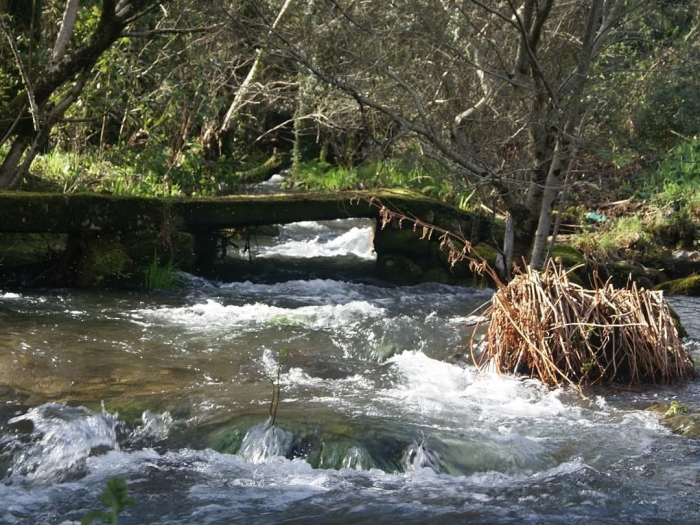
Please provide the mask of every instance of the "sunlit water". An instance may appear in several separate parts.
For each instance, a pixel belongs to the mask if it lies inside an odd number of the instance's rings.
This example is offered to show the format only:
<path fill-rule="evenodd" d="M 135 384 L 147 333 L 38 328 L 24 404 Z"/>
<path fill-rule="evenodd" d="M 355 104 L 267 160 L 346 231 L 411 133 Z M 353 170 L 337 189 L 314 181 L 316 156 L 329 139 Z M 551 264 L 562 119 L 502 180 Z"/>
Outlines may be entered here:
<path fill-rule="evenodd" d="M 98 499 L 109 477 L 123 475 L 137 504 L 120 515 L 119 524 L 347 524 L 354 523 L 695 524 L 700 522 L 700 447 L 698 442 L 670 434 L 645 407 L 664 401 L 700 401 L 698 382 L 672 388 L 600 389 L 583 399 L 571 392 L 546 389 L 537 381 L 506 377 L 445 361 L 456 352 L 467 352 L 472 332 L 469 315 L 489 298 L 489 292 L 438 285 L 387 287 L 370 279 L 298 278 L 306 258 L 308 271 L 336 256 L 365 269 L 371 258 L 371 228 L 365 224 L 307 223 L 283 228 L 279 240 L 255 246 L 254 258 L 283 263 L 282 256 L 297 259 L 293 272 L 281 271 L 275 279 L 268 264 L 255 281 L 221 283 L 183 275 L 178 292 L 82 292 L 71 290 L 0 292 L 0 524 L 53 524 L 77 522 L 89 509 L 104 509 Z M 699 301 L 675 299 L 674 303 L 695 339 L 700 338 Z M 276 383 L 281 393 L 274 426 L 270 426 L 271 398 Z M 688 340 L 697 360 L 697 342 Z"/>

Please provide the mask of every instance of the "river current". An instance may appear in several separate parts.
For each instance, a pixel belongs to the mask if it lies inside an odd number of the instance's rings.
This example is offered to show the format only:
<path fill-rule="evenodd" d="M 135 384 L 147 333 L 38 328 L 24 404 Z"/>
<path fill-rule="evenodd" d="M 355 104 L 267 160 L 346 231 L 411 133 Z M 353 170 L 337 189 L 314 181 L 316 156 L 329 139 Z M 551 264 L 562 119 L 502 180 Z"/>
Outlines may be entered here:
<path fill-rule="evenodd" d="M 250 267 L 240 281 L 226 283 L 179 274 L 179 289 L 166 292 L 46 290 L 0 291 L 0 525 L 75 524 L 90 510 L 106 510 L 99 500 L 108 479 L 122 475 L 136 504 L 119 515 L 119 524 L 464 524 L 700 524 L 700 443 L 670 433 L 646 407 L 662 402 L 700 402 L 700 382 L 671 387 L 610 388 L 588 391 L 585 399 L 573 391 L 548 389 L 537 381 L 482 371 L 451 357 L 459 351 L 467 355 L 479 307 L 489 300 L 490 291 L 433 284 L 396 288 L 372 279 L 371 224 L 358 221 L 288 225 L 276 240 L 251 244 L 250 253 L 232 254 Z M 691 335 L 686 343 L 700 362 L 700 301 L 672 298 Z"/>

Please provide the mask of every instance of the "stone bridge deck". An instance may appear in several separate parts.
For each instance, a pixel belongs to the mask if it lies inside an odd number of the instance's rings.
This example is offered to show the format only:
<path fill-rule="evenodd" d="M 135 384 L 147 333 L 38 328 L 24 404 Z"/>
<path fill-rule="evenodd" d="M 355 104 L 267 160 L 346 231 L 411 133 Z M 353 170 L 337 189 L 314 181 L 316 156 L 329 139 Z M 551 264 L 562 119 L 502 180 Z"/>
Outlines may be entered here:
<path fill-rule="evenodd" d="M 359 217 L 374 218 L 378 217 L 378 208 L 369 204 L 369 199 L 376 196 L 384 203 L 408 215 L 429 219 L 439 216 L 467 220 L 470 216 L 442 203 L 408 191 L 400 190 L 379 190 L 324 193 L 302 193 L 259 195 L 244 195 L 208 198 L 155 198 L 125 197 L 97 194 L 43 194 L 19 192 L 0 193 L 0 232 L 13 233 L 61 233 L 120 232 L 158 230 L 165 225 L 186 231 L 214 231 L 230 228 Z"/>
<path fill-rule="evenodd" d="M 92 194 L 42 194 L 18 192 L 0 192 L 0 234 L 69 234 L 68 246 L 78 247 L 83 258 L 94 252 L 110 250 L 117 244 L 127 244 L 134 235 L 145 236 L 153 240 L 167 238 L 177 232 L 186 232 L 193 240 L 190 251 L 196 260 L 195 268 L 201 268 L 216 261 L 221 231 L 226 229 L 297 222 L 355 218 L 379 218 L 379 207 L 371 199 L 375 198 L 392 210 L 464 236 L 475 244 L 490 237 L 490 221 L 482 215 L 466 213 L 440 202 L 406 190 L 374 190 L 325 193 L 303 193 L 233 196 L 209 198 L 145 198 Z M 436 270 L 440 270 L 441 279 L 446 279 L 444 272 L 455 273 L 439 250 L 437 234 L 427 241 L 406 222 L 401 230 L 395 222 L 388 228 L 375 228 L 374 246 L 380 274 L 392 280 L 412 283 L 427 279 L 436 280 Z M 90 261 L 79 264 L 90 267 Z"/>

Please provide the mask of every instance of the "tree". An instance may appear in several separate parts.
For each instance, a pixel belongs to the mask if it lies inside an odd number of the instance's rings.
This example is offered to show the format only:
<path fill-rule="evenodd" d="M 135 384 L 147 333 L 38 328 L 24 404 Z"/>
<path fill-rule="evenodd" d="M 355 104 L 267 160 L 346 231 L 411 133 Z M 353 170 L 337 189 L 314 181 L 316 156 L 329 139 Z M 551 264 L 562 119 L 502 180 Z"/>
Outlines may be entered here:
<path fill-rule="evenodd" d="M 545 258 L 553 205 L 561 190 L 567 166 L 573 161 L 588 107 L 587 88 L 591 70 L 613 33 L 619 33 L 629 9 L 623 0 L 603 0 L 564 2 L 556 0 L 501 0 L 496 2 L 440 0 L 397 0 L 387 3 L 316 0 L 306 16 L 297 15 L 273 31 L 285 53 L 319 78 L 353 99 L 361 111 L 386 115 L 417 142 L 424 153 L 442 163 L 458 181 L 495 197 L 515 221 L 515 254 L 530 254 L 531 265 L 541 268 Z"/>
<path fill-rule="evenodd" d="M 85 2 L 80 6 L 78 0 L 67 0 L 57 36 L 41 31 L 38 41 L 31 43 L 27 50 L 21 49 L 22 32 L 26 33 L 26 16 L 21 17 L 17 7 L 21 2 L 8 2 L 12 8 L 1 14 L 0 27 L 3 37 L 11 49 L 15 67 L 13 71 L 5 70 L 12 85 L 21 85 L 20 89 L 3 90 L 7 100 L 0 109 L 0 146 L 9 141 L 9 149 L 0 166 L 0 189 L 15 189 L 21 185 L 35 156 L 47 143 L 52 129 L 69 107 L 77 101 L 97 61 L 124 33 L 125 29 L 138 21 L 143 15 L 164 3 L 153 0 L 103 0 L 99 2 Z M 50 18 L 56 14 L 58 1 L 32 1 L 34 20 L 42 9 Z M 52 28 L 54 23 L 45 23 L 43 27 Z"/>

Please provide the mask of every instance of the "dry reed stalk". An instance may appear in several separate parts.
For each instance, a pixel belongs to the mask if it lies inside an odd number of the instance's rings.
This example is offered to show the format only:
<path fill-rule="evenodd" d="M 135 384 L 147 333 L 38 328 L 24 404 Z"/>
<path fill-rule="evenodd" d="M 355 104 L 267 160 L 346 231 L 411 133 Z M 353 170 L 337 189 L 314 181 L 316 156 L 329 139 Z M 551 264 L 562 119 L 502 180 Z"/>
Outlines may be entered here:
<path fill-rule="evenodd" d="M 639 289 L 633 284 L 630 288 L 616 289 L 606 282 L 591 291 L 569 281 L 564 270 L 551 261 L 542 273 L 528 269 L 506 285 L 501 285 L 492 299 L 488 314 L 491 319 L 487 335 L 488 344 L 479 364 L 493 362 L 499 371 L 525 374 L 539 378 L 545 383 L 559 386 L 565 384 L 575 385 L 620 382 L 629 384 L 652 383 L 667 384 L 691 379 L 694 375 L 694 366 L 677 333 L 671 313 L 660 292 Z"/>

